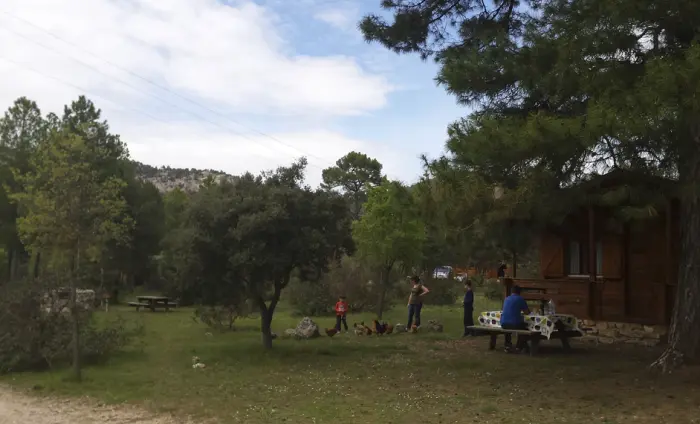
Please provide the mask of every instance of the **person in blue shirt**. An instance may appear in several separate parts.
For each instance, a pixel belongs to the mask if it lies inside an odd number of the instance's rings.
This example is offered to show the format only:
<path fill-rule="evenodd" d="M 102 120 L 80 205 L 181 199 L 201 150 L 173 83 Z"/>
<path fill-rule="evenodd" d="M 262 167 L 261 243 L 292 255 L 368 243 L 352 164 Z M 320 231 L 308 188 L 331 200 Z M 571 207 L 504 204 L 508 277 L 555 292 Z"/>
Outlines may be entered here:
<path fill-rule="evenodd" d="M 521 288 L 516 285 L 511 289 L 511 295 L 506 298 L 503 305 L 503 309 L 501 315 L 500 324 L 503 329 L 518 329 L 527 330 L 527 325 L 524 320 L 523 314 L 529 314 L 530 312 L 527 304 L 525 300 L 521 295 Z M 518 336 L 516 347 L 516 351 L 520 351 L 527 348 L 527 337 Z M 505 334 L 506 351 L 512 351 L 512 341 L 511 334 Z"/>
<path fill-rule="evenodd" d="M 463 337 L 471 336 L 475 335 L 472 329 L 467 328 L 474 325 L 473 315 L 474 295 L 472 288 L 472 283 L 468 278 L 465 282 L 465 293 L 463 301 L 464 317 L 464 330 Z"/>

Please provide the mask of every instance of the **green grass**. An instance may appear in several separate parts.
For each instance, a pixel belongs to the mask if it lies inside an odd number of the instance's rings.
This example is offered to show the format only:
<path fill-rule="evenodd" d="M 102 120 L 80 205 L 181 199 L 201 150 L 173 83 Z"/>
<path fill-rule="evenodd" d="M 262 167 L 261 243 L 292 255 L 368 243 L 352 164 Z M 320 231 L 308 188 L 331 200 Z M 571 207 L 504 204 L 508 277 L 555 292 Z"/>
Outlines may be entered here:
<path fill-rule="evenodd" d="M 556 344 L 544 344 L 541 357 L 518 356 L 487 350 L 488 339 L 461 340 L 461 308 L 425 307 L 422 320 L 437 319 L 445 324 L 445 334 L 400 334 L 381 337 L 357 337 L 351 333 L 305 341 L 277 339 L 273 351 L 263 352 L 256 320 L 241 320 L 239 332 L 208 335 L 209 330 L 191 319 L 191 310 L 183 309 L 170 313 L 135 312 L 118 306 L 108 312 L 143 321 L 147 333 L 143 341 L 102 365 L 87 367 L 83 384 L 66 382 L 66 371 L 16 374 L 2 378 L 22 387 L 35 387 L 35 393 L 57 396 L 90 396 L 105 403 L 137 403 L 155 411 L 206 418 L 217 418 L 224 423 L 324 423 L 347 422 L 386 423 L 536 423 L 698 423 L 700 375 L 692 369 L 668 379 L 654 379 L 643 370 L 657 352 L 631 347 L 575 345 L 576 351 L 564 356 Z M 276 313 L 273 328 L 279 335 L 299 321 L 284 308 Z M 405 308 L 398 307 L 387 314 L 390 322 L 406 322 Z M 191 356 L 198 355 L 207 366 L 206 370 L 192 370 Z M 321 328 L 333 326 L 333 317 L 315 319 Z M 371 319 L 372 315 L 350 316 L 349 323 Z M 477 310 L 494 308 L 482 301 Z"/>

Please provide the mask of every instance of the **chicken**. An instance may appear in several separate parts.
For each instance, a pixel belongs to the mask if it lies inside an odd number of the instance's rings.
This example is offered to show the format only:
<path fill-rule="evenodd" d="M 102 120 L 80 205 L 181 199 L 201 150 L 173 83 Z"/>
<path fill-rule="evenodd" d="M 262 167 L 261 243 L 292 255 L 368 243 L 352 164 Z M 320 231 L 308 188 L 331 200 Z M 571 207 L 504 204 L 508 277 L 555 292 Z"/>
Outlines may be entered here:
<path fill-rule="evenodd" d="M 382 335 L 385 333 L 386 329 L 385 324 L 380 323 L 378 320 L 374 320 L 373 323 L 373 328 L 374 332 L 378 335 Z"/>
<path fill-rule="evenodd" d="M 356 323 L 354 323 L 353 326 L 355 335 L 360 336 L 365 334 L 365 330 L 363 326 L 359 325 Z"/>
<path fill-rule="evenodd" d="M 336 328 L 326 328 L 325 331 L 328 337 L 332 337 L 339 332 L 338 331 Z"/>
<path fill-rule="evenodd" d="M 411 327 L 411 328 L 410 332 L 416 334 L 414 333 L 418 333 L 418 328 L 414 323 Z"/>
<path fill-rule="evenodd" d="M 384 323 L 385 329 L 385 334 L 392 334 L 394 329 L 394 326 L 387 323 Z"/>

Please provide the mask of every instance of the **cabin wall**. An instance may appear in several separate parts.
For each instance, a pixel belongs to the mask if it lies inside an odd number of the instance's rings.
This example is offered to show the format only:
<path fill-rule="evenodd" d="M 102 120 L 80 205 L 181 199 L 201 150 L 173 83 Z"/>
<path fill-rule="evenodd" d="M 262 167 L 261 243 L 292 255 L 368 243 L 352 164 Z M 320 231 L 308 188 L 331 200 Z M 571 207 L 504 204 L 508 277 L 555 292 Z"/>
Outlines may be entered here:
<path fill-rule="evenodd" d="M 594 254 L 601 262 L 594 283 L 589 275 L 570 276 L 571 258 L 576 256 L 570 247 L 572 239 L 588 247 L 589 233 L 588 217 L 585 211 L 572 214 L 558 230 L 543 233 L 540 238 L 540 259 L 541 283 L 550 282 L 559 288 L 562 304 L 557 303 L 557 310 L 587 319 L 645 324 L 650 325 L 667 323 L 675 293 L 675 277 L 677 273 L 678 223 L 676 209 L 671 209 L 671 221 L 667 223 L 665 211 L 655 218 L 634 221 L 628 225 L 615 224 L 604 211 L 596 210 L 594 217 L 594 235 L 596 243 L 601 243 Z M 572 304 L 572 298 L 586 299 L 586 305 Z M 589 261 L 590 251 L 579 257 L 579 261 Z"/>

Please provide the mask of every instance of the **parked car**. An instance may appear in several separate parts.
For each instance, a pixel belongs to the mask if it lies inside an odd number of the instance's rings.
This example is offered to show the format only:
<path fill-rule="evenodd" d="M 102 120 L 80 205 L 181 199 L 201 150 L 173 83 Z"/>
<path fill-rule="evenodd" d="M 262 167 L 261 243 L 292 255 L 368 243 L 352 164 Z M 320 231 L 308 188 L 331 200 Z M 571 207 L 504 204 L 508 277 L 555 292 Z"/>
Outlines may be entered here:
<path fill-rule="evenodd" d="M 445 279 L 449 278 L 452 273 L 452 267 L 450 266 L 443 266 L 435 268 L 433 275 L 433 278 L 438 279 Z"/>

